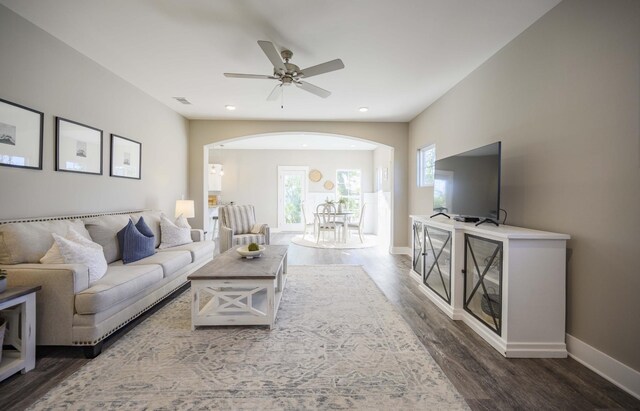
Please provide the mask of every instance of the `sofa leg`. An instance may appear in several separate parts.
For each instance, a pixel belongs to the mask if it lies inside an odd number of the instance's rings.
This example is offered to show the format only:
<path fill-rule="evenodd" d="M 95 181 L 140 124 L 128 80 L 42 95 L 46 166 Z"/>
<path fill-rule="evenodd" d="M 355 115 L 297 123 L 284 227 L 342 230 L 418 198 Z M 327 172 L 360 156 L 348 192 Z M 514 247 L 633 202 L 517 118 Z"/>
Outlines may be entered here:
<path fill-rule="evenodd" d="M 85 346 L 84 349 L 84 354 L 85 358 L 90 359 L 92 359 L 96 357 L 101 353 L 103 347 L 103 343 L 102 341 L 92 346 Z"/>

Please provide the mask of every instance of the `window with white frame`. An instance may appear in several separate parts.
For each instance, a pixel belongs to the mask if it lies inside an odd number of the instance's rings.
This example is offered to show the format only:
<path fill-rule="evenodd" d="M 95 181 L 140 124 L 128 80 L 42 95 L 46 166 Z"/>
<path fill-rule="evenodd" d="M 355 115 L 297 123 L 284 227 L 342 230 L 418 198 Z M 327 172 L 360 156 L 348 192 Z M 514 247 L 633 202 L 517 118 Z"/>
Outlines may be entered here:
<path fill-rule="evenodd" d="M 434 185 L 434 167 L 436 158 L 435 155 L 435 144 L 419 148 L 417 154 L 417 183 L 418 187 L 429 187 Z"/>
<path fill-rule="evenodd" d="M 344 169 L 336 171 L 336 186 L 337 200 L 340 201 L 343 199 L 343 209 L 356 213 L 359 213 L 361 205 L 361 198 L 362 194 L 361 185 L 361 170 L 347 169 Z"/>

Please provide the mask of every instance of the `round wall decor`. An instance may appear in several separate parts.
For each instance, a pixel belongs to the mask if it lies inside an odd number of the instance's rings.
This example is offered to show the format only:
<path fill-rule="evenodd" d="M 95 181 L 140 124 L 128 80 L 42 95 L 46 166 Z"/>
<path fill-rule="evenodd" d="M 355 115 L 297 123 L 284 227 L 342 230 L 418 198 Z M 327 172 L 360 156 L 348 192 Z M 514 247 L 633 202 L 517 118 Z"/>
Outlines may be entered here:
<path fill-rule="evenodd" d="M 328 180 L 324 183 L 324 188 L 327 190 L 333 190 L 334 186 L 334 183 L 332 181 Z"/>
<path fill-rule="evenodd" d="M 313 182 L 318 182 L 320 181 L 322 177 L 322 174 L 319 170 L 315 169 L 314 169 L 309 172 L 309 179 Z"/>

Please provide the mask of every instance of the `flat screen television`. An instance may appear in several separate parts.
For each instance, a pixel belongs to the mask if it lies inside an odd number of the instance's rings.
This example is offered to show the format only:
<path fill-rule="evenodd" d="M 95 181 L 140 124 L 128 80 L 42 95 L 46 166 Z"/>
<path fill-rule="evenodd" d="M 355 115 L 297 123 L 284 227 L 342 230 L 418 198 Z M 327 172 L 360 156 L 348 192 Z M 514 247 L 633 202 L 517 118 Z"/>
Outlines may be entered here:
<path fill-rule="evenodd" d="M 433 206 L 434 211 L 451 215 L 455 214 L 467 217 L 475 217 L 494 220 L 497 224 L 499 218 L 500 200 L 501 141 L 435 161 Z"/>

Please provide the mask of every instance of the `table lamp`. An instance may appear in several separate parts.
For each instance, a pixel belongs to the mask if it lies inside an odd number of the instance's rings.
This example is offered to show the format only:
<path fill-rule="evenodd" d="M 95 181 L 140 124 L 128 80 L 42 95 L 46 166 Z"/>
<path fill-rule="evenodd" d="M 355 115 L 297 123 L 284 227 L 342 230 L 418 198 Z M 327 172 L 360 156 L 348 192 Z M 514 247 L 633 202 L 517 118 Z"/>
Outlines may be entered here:
<path fill-rule="evenodd" d="M 176 218 L 182 214 L 186 218 L 191 218 L 195 217 L 195 213 L 194 202 L 193 200 L 176 200 L 175 215 Z"/>

